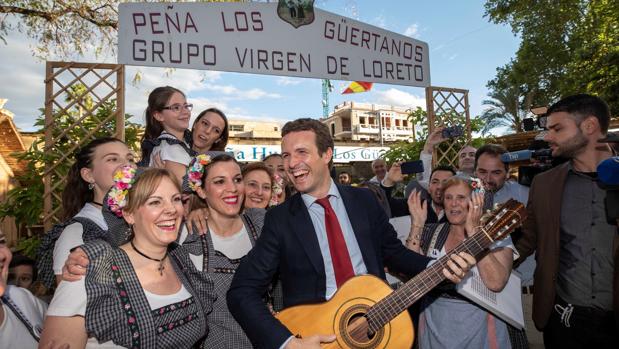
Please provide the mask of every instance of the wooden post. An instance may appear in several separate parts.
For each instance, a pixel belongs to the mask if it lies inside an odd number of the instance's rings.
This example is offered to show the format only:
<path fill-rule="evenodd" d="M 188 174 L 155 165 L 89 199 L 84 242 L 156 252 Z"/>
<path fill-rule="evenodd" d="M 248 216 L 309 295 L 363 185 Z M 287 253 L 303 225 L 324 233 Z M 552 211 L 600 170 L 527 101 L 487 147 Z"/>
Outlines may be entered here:
<path fill-rule="evenodd" d="M 52 62 L 46 62 L 45 99 L 45 149 L 46 151 L 50 149 L 54 143 L 53 138 L 53 130 L 54 124 L 52 99 L 53 91 L 53 69 Z M 51 189 L 52 185 L 51 180 L 51 173 L 43 177 L 44 185 L 44 227 L 45 231 L 50 230 L 53 225 L 52 221 L 50 220 L 48 216 L 52 210 L 52 202 Z M 51 168 L 51 164 L 45 163 L 46 173 Z"/>
<path fill-rule="evenodd" d="M 125 103 L 124 99 L 125 95 L 124 83 L 125 79 L 125 66 L 120 64 L 117 68 L 116 83 L 117 81 L 116 108 L 116 138 L 117 138 L 123 141 L 125 140 L 125 127 L 124 123 L 125 109 Z"/>

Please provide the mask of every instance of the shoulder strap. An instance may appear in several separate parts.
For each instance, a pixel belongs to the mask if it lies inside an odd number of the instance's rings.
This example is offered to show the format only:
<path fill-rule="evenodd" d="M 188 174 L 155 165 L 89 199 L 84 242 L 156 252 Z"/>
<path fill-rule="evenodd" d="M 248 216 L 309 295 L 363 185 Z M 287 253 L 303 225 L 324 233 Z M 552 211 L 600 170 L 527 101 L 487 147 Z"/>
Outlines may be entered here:
<path fill-rule="evenodd" d="M 27 318 L 22 312 L 16 304 L 6 295 L 0 297 L 2 302 L 2 303 L 6 304 L 9 309 L 13 312 L 26 328 L 31 335 L 35 340 L 37 342 L 39 342 L 41 329 L 40 326 L 34 327 Z M 8 333 L 4 335 L 9 335 Z"/>
<path fill-rule="evenodd" d="M 436 248 L 442 248 L 446 240 L 449 227 L 449 225 L 445 223 L 436 223 L 432 224 L 426 224 L 423 229 L 421 247 L 424 255 L 428 255 L 429 251 L 431 251 Z"/>
<path fill-rule="evenodd" d="M 161 144 L 161 142 L 165 140 L 168 144 L 173 145 L 180 145 L 187 153 L 191 157 L 195 157 L 197 154 L 186 141 L 188 137 L 191 138 L 191 134 L 184 133 L 185 141 L 182 141 L 173 136 L 167 136 L 163 134 L 158 137 L 159 138 L 148 140 L 144 140 L 142 143 L 142 147 L 144 155 L 138 164 L 139 167 L 149 167 L 150 157 L 153 149 Z"/>
<path fill-rule="evenodd" d="M 243 221 L 245 225 L 248 230 L 253 241 L 252 240 L 252 245 L 255 245 L 255 243 L 258 238 L 258 233 L 255 225 L 251 218 L 245 213 L 243 213 L 242 216 Z"/>

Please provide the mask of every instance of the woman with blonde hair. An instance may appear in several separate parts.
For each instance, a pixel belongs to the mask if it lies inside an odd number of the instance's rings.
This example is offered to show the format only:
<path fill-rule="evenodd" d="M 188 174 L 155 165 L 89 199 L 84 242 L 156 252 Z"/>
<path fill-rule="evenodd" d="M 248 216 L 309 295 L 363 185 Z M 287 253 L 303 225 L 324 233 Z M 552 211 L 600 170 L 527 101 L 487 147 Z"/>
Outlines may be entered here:
<path fill-rule="evenodd" d="M 437 288 L 432 291 L 422 300 L 419 324 L 418 342 L 421 349 L 430 348 L 510 348 L 511 346 L 505 322 L 459 295 L 451 285 L 447 288 Z M 409 208 L 412 218 L 411 231 L 405 245 L 413 251 L 435 258 L 440 258 L 476 232 L 480 225 L 483 205 L 483 188 L 480 180 L 466 177 L 454 176 L 444 182 L 442 186 L 444 208 L 448 223 L 425 224 L 427 213 L 427 201 L 422 202 L 419 192 L 414 191 L 408 199 Z M 510 236 L 491 245 L 488 253 L 478 260 L 477 265 L 471 269 L 471 273 L 479 276 L 484 285 L 491 291 L 498 292 L 503 289 L 507 282 L 512 268 L 514 249 Z"/>
<path fill-rule="evenodd" d="M 182 209 L 180 186 L 175 176 L 165 169 L 148 169 L 136 178 L 136 169 L 125 167 L 115 174 L 115 183 L 108 195 L 107 206 L 131 227 L 126 242 L 119 247 L 114 247 L 103 241 L 92 242 L 80 247 L 88 259 L 85 277 L 75 282 L 61 281 L 49 308 L 40 343 L 41 347 L 64 346 L 80 348 L 87 347 L 145 347 L 188 348 L 200 343 L 207 332 L 207 316 L 213 301 L 213 284 L 207 275 L 196 270 L 185 251 L 176 242 L 182 221 Z M 110 233 L 123 234 L 128 225 L 116 224 L 110 227 Z"/>

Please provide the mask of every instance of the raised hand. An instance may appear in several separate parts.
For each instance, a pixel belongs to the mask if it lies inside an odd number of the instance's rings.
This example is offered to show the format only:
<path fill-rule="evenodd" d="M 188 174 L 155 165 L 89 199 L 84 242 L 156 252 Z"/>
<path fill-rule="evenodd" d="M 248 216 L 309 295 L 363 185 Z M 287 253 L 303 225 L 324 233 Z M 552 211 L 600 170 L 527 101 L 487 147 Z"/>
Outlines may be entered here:
<path fill-rule="evenodd" d="M 474 192 L 469 200 L 468 210 L 465 225 L 465 229 L 467 236 L 471 236 L 475 233 L 477 228 L 481 225 L 481 217 L 483 213 L 484 195 L 478 192 Z"/>
<path fill-rule="evenodd" d="M 409 209 L 409 212 L 411 216 L 413 225 L 423 227 L 427 219 L 427 200 L 422 200 L 420 191 L 414 189 L 411 193 L 407 201 Z"/>
<path fill-rule="evenodd" d="M 386 187 L 390 187 L 397 183 L 402 182 L 404 178 L 404 177 L 401 170 L 401 163 L 403 162 L 397 162 L 393 164 L 392 165 L 384 179 L 383 183 Z"/>
<path fill-rule="evenodd" d="M 442 131 L 446 128 L 444 127 L 437 127 L 428 137 L 424 146 L 424 152 L 428 153 L 432 153 L 435 146 L 447 140 L 447 138 L 442 137 Z"/>

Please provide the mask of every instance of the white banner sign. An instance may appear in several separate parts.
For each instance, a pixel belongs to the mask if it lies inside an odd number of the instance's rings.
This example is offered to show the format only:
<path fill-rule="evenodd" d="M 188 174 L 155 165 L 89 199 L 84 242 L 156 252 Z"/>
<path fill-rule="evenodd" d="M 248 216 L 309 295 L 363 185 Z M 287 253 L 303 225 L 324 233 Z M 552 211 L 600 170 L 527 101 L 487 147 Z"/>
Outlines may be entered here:
<path fill-rule="evenodd" d="M 389 149 L 388 147 L 361 147 L 339 146 L 335 146 L 333 159 L 334 163 L 365 162 L 374 160 L 380 157 L 383 153 Z M 234 153 L 236 159 L 241 162 L 251 162 L 260 161 L 266 156 L 275 153 L 281 153 L 281 145 L 248 145 L 228 144 L 225 151 Z"/>
<path fill-rule="evenodd" d="M 123 3 L 119 5 L 118 60 L 120 64 L 209 70 L 371 82 L 426 87 L 430 85 L 429 54 L 428 44 L 418 40 L 315 8 L 312 0 L 293 0 L 277 3 Z"/>

